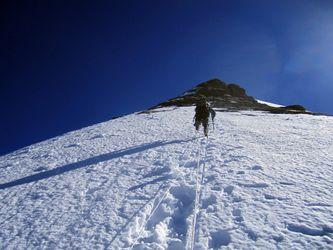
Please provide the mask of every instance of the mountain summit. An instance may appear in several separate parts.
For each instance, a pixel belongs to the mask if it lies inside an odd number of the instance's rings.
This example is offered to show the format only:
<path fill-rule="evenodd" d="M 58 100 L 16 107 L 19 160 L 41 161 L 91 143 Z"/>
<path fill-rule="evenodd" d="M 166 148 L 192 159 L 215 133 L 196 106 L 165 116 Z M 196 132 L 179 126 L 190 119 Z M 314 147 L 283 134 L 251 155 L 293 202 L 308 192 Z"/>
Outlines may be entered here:
<path fill-rule="evenodd" d="M 151 108 L 152 109 L 163 107 L 174 106 L 182 107 L 194 105 L 200 96 L 205 96 L 210 103 L 212 107 L 224 110 L 255 110 L 266 111 L 274 113 L 284 113 L 297 114 L 301 113 L 308 114 L 316 114 L 306 110 L 303 106 L 299 105 L 293 105 L 277 107 L 272 106 L 262 102 L 257 101 L 254 97 L 248 96 L 245 89 L 234 83 L 229 84 L 219 79 L 211 79 L 211 80 L 201 83 L 197 85 L 193 88 L 185 92 L 181 95 L 174 98 L 172 98 L 165 102 L 163 102 Z"/>

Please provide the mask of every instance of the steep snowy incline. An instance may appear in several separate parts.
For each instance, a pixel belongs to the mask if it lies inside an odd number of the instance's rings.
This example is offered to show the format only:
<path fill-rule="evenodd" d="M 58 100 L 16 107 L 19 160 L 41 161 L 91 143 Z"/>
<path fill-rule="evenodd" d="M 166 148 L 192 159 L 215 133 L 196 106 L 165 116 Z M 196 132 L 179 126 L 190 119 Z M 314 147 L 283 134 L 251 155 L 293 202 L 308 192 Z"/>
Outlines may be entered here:
<path fill-rule="evenodd" d="M 11 249 L 80 248 L 87 249 L 217 249 L 225 247 L 229 249 L 260 249 L 289 248 L 300 249 L 331 248 L 333 243 L 333 141 L 333 117 L 302 115 L 277 115 L 261 112 L 217 112 L 215 128 L 207 139 L 195 134 L 192 122 L 194 107 L 160 109 L 150 114 L 134 114 L 72 132 L 0 157 L 0 249 Z"/>

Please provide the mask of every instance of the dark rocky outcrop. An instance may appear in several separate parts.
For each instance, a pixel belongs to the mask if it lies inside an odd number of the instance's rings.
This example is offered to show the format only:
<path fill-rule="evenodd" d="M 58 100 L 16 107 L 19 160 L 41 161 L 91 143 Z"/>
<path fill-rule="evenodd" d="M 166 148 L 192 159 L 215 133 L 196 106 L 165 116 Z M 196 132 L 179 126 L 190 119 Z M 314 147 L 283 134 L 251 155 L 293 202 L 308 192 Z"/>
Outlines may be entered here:
<path fill-rule="evenodd" d="M 194 105 L 200 96 L 205 96 L 212 106 L 216 108 L 245 109 L 250 109 L 261 106 L 255 99 L 247 95 L 245 90 L 236 84 L 228 84 L 218 79 L 213 79 L 206 82 L 201 83 L 191 89 L 187 91 L 182 95 L 159 104 L 152 108 L 171 106 L 187 106 Z"/>
<path fill-rule="evenodd" d="M 303 106 L 299 105 L 288 105 L 290 106 L 285 106 L 284 109 L 289 110 L 302 111 L 306 111 L 306 110 Z"/>
<path fill-rule="evenodd" d="M 256 110 L 267 111 L 274 113 L 303 114 L 316 114 L 307 111 L 303 106 L 299 105 L 292 105 L 278 108 L 257 102 L 252 96 L 248 96 L 245 89 L 236 84 L 228 84 L 224 82 L 219 79 L 211 79 L 211 80 L 201 83 L 179 96 L 172 98 L 165 102 L 163 102 L 149 109 L 150 110 L 163 107 L 176 106 L 177 107 L 186 106 L 190 106 L 195 105 L 196 101 L 201 97 L 199 96 L 205 96 L 210 105 L 218 111 L 252 110 Z"/>

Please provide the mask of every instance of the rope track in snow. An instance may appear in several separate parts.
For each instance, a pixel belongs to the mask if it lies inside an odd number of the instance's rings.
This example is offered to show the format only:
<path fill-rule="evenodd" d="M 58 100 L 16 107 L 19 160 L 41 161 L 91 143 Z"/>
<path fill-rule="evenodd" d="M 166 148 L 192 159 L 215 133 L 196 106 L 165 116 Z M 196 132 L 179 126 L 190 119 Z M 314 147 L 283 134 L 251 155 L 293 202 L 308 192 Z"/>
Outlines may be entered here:
<path fill-rule="evenodd" d="M 195 189 L 195 201 L 193 215 L 191 226 L 190 237 L 190 241 L 188 241 L 189 245 L 188 247 L 186 246 L 187 249 L 193 249 L 194 245 L 195 231 L 196 215 L 196 211 L 198 207 L 199 199 L 198 201 L 199 181 L 198 176 L 199 174 L 200 164 L 201 148 L 199 148 L 199 150 L 197 160 L 197 167 L 195 173 L 196 182 Z"/>
<path fill-rule="evenodd" d="M 187 241 L 186 248 L 187 249 L 193 250 L 194 248 L 196 232 L 197 216 L 199 206 L 201 202 L 201 197 L 200 193 L 202 185 L 204 179 L 205 169 L 205 163 L 207 152 L 207 139 L 206 140 L 205 150 L 204 154 L 202 168 L 202 170 L 200 162 L 201 154 L 202 149 L 200 149 L 197 160 L 197 166 L 195 178 L 196 178 L 196 185 L 195 200 L 193 216 L 191 226 L 190 237 Z"/>
<path fill-rule="evenodd" d="M 156 205 L 149 214 L 148 218 L 146 219 L 142 225 L 139 230 L 139 236 L 135 238 L 133 242 L 130 247 L 130 249 L 133 249 L 134 246 L 138 241 L 141 237 L 141 234 L 143 230 L 146 226 L 148 222 L 152 217 L 169 192 L 172 187 L 173 187 L 175 183 L 171 181 L 168 186 L 167 188 L 160 197 L 161 197 Z M 189 151 L 190 147 L 186 147 L 183 151 L 182 156 L 183 156 Z M 181 167 L 179 168 L 186 166 L 186 165 L 189 161 L 193 159 L 194 158 L 190 158 L 183 164 L 178 166 Z M 111 245 L 112 243 L 115 239 L 114 238 L 110 244 Z M 158 199 L 154 199 L 154 201 L 156 200 Z M 198 139 L 197 137 L 196 140 Z"/>
<path fill-rule="evenodd" d="M 166 196 L 173 185 L 171 183 L 163 194 L 161 198 L 155 207 L 151 212 L 148 217 L 145 221 L 141 226 L 139 230 L 139 235 L 133 242 L 130 248 L 131 249 L 133 249 L 134 245 L 137 243 L 141 236 L 141 234 L 143 230 L 146 226 L 148 222 L 154 214 L 155 212 L 158 208 Z"/>
<path fill-rule="evenodd" d="M 172 186 L 168 187 L 167 188 L 162 195 L 158 196 L 164 198 L 160 200 L 156 206 L 152 211 L 148 219 L 144 222 L 142 227 L 140 227 L 140 234 L 144 228 L 153 214 L 157 209 L 160 204 L 163 200 L 170 189 L 171 187 Z M 135 217 L 136 216 L 132 216 L 130 220 L 122 227 L 123 229 L 114 236 L 109 244 L 110 247 L 116 239 L 124 232 L 127 227 Z M 189 149 L 191 147 L 185 147 L 185 148 L 182 152 L 181 156 L 185 155 Z M 131 250 L 140 237 L 140 236 L 136 238 L 134 242 L 131 246 Z M 193 158 L 191 158 L 185 162 L 181 167 L 183 167 Z M 163 185 L 164 184 L 161 184 L 159 190 L 155 193 L 156 196 L 159 192 L 159 191 Z M 148 204 L 147 202 L 147 204 L 143 206 L 140 210 L 145 208 Z M 153 202 L 153 204 L 157 197 L 155 196 L 155 198 Z M 139 211 L 135 213 L 136 215 Z"/>
<path fill-rule="evenodd" d="M 206 170 L 207 152 L 208 143 L 209 139 L 207 137 L 206 142 L 205 150 L 204 157 L 204 158 L 202 166 L 201 178 L 200 185 L 200 189 L 199 198 L 200 204 L 197 204 L 201 206 L 202 206 L 202 202 L 201 202 L 203 195 L 205 189 L 207 188 L 205 184 L 204 186 L 204 182 Z M 195 226 L 196 228 L 199 223 L 200 216 L 199 219 L 197 217 L 196 221 Z M 194 237 L 194 240 L 193 245 L 194 247 L 195 239 L 199 237 L 201 235 L 197 235 L 197 237 Z M 196 234 L 198 230 L 196 230 L 195 229 L 194 234 Z"/>
<path fill-rule="evenodd" d="M 143 230 L 146 226 L 148 222 L 154 214 L 155 212 L 159 207 L 162 202 L 165 198 L 167 194 L 168 194 L 170 190 L 174 185 L 174 184 L 176 184 L 171 182 L 166 190 L 163 194 L 161 199 L 159 201 L 155 207 L 151 212 L 147 219 L 142 225 L 139 230 L 139 236 L 135 239 L 133 244 L 131 245 L 130 249 L 133 249 L 134 246 L 140 238 L 142 236 L 140 236 Z M 188 152 L 189 148 L 188 146 L 187 148 L 185 148 L 182 154 L 182 156 L 186 154 Z M 192 158 L 189 158 L 182 166 L 178 166 L 180 167 L 184 167 Z"/>

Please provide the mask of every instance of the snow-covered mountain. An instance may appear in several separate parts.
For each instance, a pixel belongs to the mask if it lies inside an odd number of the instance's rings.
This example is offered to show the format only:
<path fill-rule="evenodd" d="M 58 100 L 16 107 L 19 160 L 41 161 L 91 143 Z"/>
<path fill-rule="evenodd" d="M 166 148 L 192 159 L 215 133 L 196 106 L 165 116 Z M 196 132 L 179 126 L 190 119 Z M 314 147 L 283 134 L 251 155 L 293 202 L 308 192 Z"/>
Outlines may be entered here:
<path fill-rule="evenodd" d="M 206 98 L 213 107 L 222 110 L 234 111 L 239 110 L 252 110 L 265 111 L 280 114 L 304 114 L 321 115 L 323 114 L 306 111 L 306 108 L 301 105 L 291 105 L 285 106 L 274 104 L 268 102 L 257 100 L 251 96 L 248 96 L 245 89 L 236 84 L 228 84 L 218 79 L 211 79 L 211 80 L 201 83 L 179 96 L 172 98 L 151 108 L 153 109 L 163 107 L 177 106 L 181 107 L 194 105 L 198 99 L 199 96 L 205 96 Z"/>
<path fill-rule="evenodd" d="M 193 125 L 194 107 L 187 103 L 179 106 L 166 105 L 144 112 L 132 114 L 69 133 L 25 148 L 0 157 L 0 249 L 224 249 L 332 249 L 333 243 L 333 118 L 328 116 L 317 116 L 306 114 L 275 114 L 260 110 L 241 110 L 217 108 L 214 131 L 212 125 L 207 139 L 195 133 Z"/>

